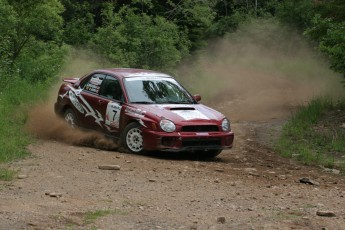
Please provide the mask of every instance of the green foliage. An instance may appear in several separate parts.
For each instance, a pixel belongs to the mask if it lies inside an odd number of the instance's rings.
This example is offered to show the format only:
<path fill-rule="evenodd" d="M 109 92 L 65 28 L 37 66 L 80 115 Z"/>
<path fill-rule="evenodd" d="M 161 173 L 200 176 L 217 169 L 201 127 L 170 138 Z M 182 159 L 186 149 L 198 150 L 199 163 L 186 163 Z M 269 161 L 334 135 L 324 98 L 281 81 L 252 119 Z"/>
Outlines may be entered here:
<path fill-rule="evenodd" d="M 42 1 L 32 0 L 27 1 L 19 0 L 10 1 L 4 0 L 0 0 L 0 36 L 1 40 L 0 45 L 1 60 L 0 65 L 0 74 L 3 74 L 1 82 L 5 87 L 10 80 L 9 76 L 15 75 L 30 81 L 37 80 L 44 80 L 51 76 L 50 70 L 57 69 L 63 56 L 63 52 L 60 48 L 61 31 L 62 27 L 63 19 L 60 15 L 63 10 L 61 3 L 57 0 Z"/>
<path fill-rule="evenodd" d="M 327 55 L 331 63 L 331 68 L 335 71 L 341 73 L 345 76 L 345 21 L 345 2 L 341 0 L 321 1 L 299 0 L 288 0 L 286 1 L 282 1 L 278 6 L 278 15 L 283 21 L 297 26 L 301 29 L 305 30 L 305 34 L 310 38 L 318 43 L 319 49 Z"/>
<path fill-rule="evenodd" d="M 81 2 L 77 1 L 65 0 L 61 0 L 66 10 L 63 12 L 64 24 L 64 28 L 63 39 L 67 44 L 80 46 L 86 44 L 90 40 L 93 33 L 95 32 L 97 17 L 100 17 L 100 11 L 99 9 L 101 5 L 101 1 L 97 2 L 98 3 L 93 2 L 83 1 Z"/>
<path fill-rule="evenodd" d="M 31 82 L 41 80 L 45 80 L 49 78 L 58 71 L 62 63 L 66 48 L 61 49 L 61 45 L 60 41 L 62 24 L 63 20 L 60 15 L 64 8 L 58 0 L 40 1 L 32 0 L 28 1 L 16 0 L 14 1 L 0 0 L 0 21 L 3 25 L 0 30 L 0 73 L 2 76 L 1 81 L 2 87 L 7 87 L 13 75 L 27 80 Z"/>
<path fill-rule="evenodd" d="M 339 23 L 335 23 L 331 25 L 327 32 L 326 36 L 323 37 L 320 42 L 320 50 L 324 52 L 329 55 L 331 62 L 331 68 L 336 71 L 343 74 L 345 77 L 345 22 L 341 22 Z"/>
<path fill-rule="evenodd" d="M 335 22 L 329 18 L 323 18 L 322 19 L 320 15 L 316 15 L 312 22 L 312 26 L 305 31 L 305 34 L 310 38 L 319 42 L 319 46 L 320 50 L 328 55 L 331 61 L 331 68 L 336 71 L 343 74 L 345 77 L 345 22 Z"/>
<path fill-rule="evenodd" d="M 167 1 L 149 0 L 142 0 L 128 1 L 124 0 L 112 1 L 97 1 L 89 0 L 83 1 L 61 0 L 66 9 L 63 15 L 65 20 L 63 40 L 72 45 L 82 46 L 92 43 L 91 47 L 119 65 L 135 67 L 146 67 L 156 69 L 168 69 L 172 67 L 191 52 L 205 48 L 210 37 L 221 36 L 227 33 L 236 31 L 240 23 L 246 20 L 249 15 L 260 16 L 273 15 L 276 9 L 275 5 L 278 0 L 248 1 L 216 1 L 172 0 Z"/>
<path fill-rule="evenodd" d="M 64 31 L 64 41 L 69 44 L 74 45 L 79 45 L 79 46 L 84 44 L 91 39 L 93 30 L 94 28 L 94 24 L 92 15 L 88 12 L 84 17 L 80 18 L 76 18 L 76 19 L 71 21 L 66 24 Z"/>
<path fill-rule="evenodd" d="M 173 10 L 168 14 L 167 19 L 171 20 L 175 23 L 181 28 L 183 28 L 187 30 L 189 40 L 191 41 L 193 51 L 199 48 L 205 47 L 207 44 L 205 40 L 207 37 L 207 33 L 209 29 L 213 23 L 215 17 L 215 13 L 210 4 L 206 1 L 184 0 L 186 1 L 179 1 L 177 4 L 171 3 Z"/>
<path fill-rule="evenodd" d="M 0 142 L 0 163 L 9 161 L 26 156 L 28 153 L 26 147 L 32 140 L 30 135 L 26 131 L 24 127 L 27 120 L 27 115 L 29 108 L 39 100 L 46 98 L 48 83 L 41 82 L 34 84 L 26 80 L 23 80 L 15 76 L 11 76 L 11 80 L 7 88 L 0 90 Z"/>
<path fill-rule="evenodd" d="M 104 216 L 110 215 L 113 212 L 110 210 L 97 210 L 95 211 L 89 212 L 85 214 L 85 220 L 87 223 L 91 223 L 95 221 L 97 219 Z"/>
<path fill-rule="evenodd" d="M 179 32 L 177 26 L 161 17 L 154 17 L 144 14 L 140 14 L 127 7 L 123 7 L 118 13 L 114 12 L 111 6 L 103 12 L 104 18 L 106 22 L 106 26 L 99 28 L 92 40 L 92 45 L 103 54 L 111 60 L 123 66 L 159 69 L 168 69 L 174 66 L 184 56 L 188 53 L 189 42 L 185 37 L 183 33 Z"/>
<path fill-rule="evenodd" d="M 0 162 L 6 162 L 29 155 L 26 146 L 32 141 L 31 137 L 24 128 L 27 120 L 27 115 L 29 108 L 39 100 L 46 98 L 46 94 L 54 75 L 57 74 L 63 63 L 65 52 L 67 48 L 61 49 L 53 44 L 54 48 L 48 47 L 49 43 L 37 42 L 35 46 L 23 49 L 22 54 L 18 58 L 15 65 L 11 64 L 12 70 L 2 71 L 0 82 L 2 86 L 0 90 Z"/>
<path fill-rule="evenodd" d="M 11 56 L 10 43 L 10 39 L 7 37 L 1 37 L 0 35 L 0 58 L 1 56 L 0 63 L 0 85 L 3 87 L 5 87 L 10 79 L 7 77 L 9 72 L 11 71 L 12 63 Z"/>
<path fill-rule="evenodd" d="M 15 17 L 13 29 L 8 35 L 11 39 L 13 55 L 11 59 L 15 60 L 19 55 L 24 47 L 36 45 L 36 41 L 58 41 L 60 37 L 63 20 L 60 15 L 64 8 L 58 0 L 41 1 L 33 0 L 15 0 L 7 3 L 9 7 L 13 8 L 10 17 Z"/>
<path fill-rule="evenodd" d="M 236 31 L 242 22 L 246 21 L 247 17 L 248 17 L 247 14 L 245 14 L 239 11 L 235 11 L 232 15 L 222 17 L 215 22 L 210 28 L 210 34 L 213 36 L 222 36 L 226 34 L 227 33 L 231 33 Z"/>
<path fill-rule="evenodd" d="M 322 18 L 331 18 L 336 22 L 341 22 L 345 20 L 345 2 L 342 0 L 320 0 L 316 2 L 315 3 L 315 8 L 317 13 L 321 15 Z"/>
<path fill-rule="evenodd" d="M 306 106 L 302 106 L 284 127 L 282 134 L 276 146 L 277 150 L 284 156 L 289 157 L 294 157 L 306 164 L 320 164 L 327 167 L 336 167 L 335 162 L 345 151 L 345 132 L 340 123 L 331 119 L 328 120 L 329 112 L 334 113 L 334 111 L 341 111 L 345 107 L 341 104 L 335 104 L 331 101 L 327 99 L 314 99 Z"/>
<path fill-rule="evenodd" d="M 12 62 L 11 58 L 13 54 L 12 47 L 12 43 L 10 35 L 11 34 L 13 33 L 15 24 L 16 22 L 16 17 L 14 16 L 14 12 L 12 7 L 8 4 L 6 0 L 0 0 L 0 76 L 1 74 L 0 81 L 0 85 L 3 86 L 7 85 L 7 73 L 11 70 Z"/>
<path fill-rule="evenodd" d="M 17 58 L 15 65 L 17 72 L 21 78 L 28 80 L 29 82 L 44 81 L 49 80 L 59 72 L 64 62 L 64 59 L 68 49 L 67 45 L 61 47 L 53 42 L 47 42 L 37 41 L 35 46 L 28 47 L 23 50 L 21 56 Z"/>
<path fill-rule="evenodd" d="M 0 182 L 1 180 L 4 181 L 11 181 L 17 173 L 16 171 L 10 170 L 5 168 L 1 168 L 0 166 Z M 1 191 L 1 186 L 0 189 Z"/>
<path fill-rule="evenodd" d="M 98 219 L 99 218 L 109 215 L 126 215 L 127 213 L 123 211 L 119 210 L 98 210 L 94 211 L 91 211 L 86 213 L 85 216 L 85 222 L 88 224 L 92 223 Z"/>
<path fill-rule="evenodd" d="M 278 4 L 277 9 L 278 18 L 279 16 L 283 21 L 296 26 L 301 29 L 303 29 L 308 28 L 310 24 L 314 14 L 314 10 L 312 1 L 308 0 L 285 0 L 287 1 L 282 1 Z"/>
<path fill-rule="evenodd" d="M 1 36 L 12 34 L 15 32 L 15 26 L 18 20 L 16 16 L 16 13 L 11 5 L 10 6 L 7 0 L 0 0 L 0 32 Z"/>

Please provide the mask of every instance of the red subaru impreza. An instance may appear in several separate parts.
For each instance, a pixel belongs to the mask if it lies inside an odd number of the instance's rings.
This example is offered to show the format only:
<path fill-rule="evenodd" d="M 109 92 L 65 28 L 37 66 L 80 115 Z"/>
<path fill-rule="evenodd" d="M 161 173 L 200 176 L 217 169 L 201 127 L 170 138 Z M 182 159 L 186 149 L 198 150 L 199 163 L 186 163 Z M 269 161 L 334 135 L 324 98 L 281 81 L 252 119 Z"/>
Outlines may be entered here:
<path fill-rule="evenodd" d="M 149 70 L 122 68 L 96 70 L 80 78 L 72 78 L 64 79 L 64 84 L 60 87 L 57 100 L 55 104 L 55 112 L 66 120 L 71 127 L 79 127 L 99 131 L 118 140 L 121 144 L 131 152 L 137 153 L 153 150 L 178 152 L 183 151 L 195 152 L 204 157 L 215 157 L 224 149 L 231 148 L 235 136 L 230 127 L 230 122 L 223 114 L 197 102 L 202 98 L 198 95 L 193 96 L 172 77 L 166 74 Z"/>

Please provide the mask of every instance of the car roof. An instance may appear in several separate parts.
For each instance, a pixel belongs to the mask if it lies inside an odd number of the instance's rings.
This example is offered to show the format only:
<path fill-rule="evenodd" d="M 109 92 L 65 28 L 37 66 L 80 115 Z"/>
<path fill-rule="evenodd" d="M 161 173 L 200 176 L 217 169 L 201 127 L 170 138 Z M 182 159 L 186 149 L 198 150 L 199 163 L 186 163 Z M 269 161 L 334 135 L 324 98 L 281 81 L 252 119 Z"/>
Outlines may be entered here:
<path fill-rule="evenodd" d="M 126 78 L 142 76 L 147 76 L 166 77 L 170 77 L 171 79 L 171 76 L 167 74 L 152 70 L 139 69 L 131 68 L 110 68 L 106 69 L 99 69 L 92 72 L 93 73 L 104 73 L 117 76 L 119 78 Z"/>

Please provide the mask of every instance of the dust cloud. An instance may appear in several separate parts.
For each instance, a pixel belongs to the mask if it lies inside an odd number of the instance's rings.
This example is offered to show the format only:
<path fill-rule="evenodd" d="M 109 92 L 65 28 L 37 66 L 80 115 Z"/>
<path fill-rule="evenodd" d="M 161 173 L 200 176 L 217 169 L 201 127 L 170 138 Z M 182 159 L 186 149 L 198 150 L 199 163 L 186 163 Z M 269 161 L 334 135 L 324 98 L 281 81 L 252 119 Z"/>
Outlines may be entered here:
<path fill-rule="evenodd" d="M 81 77 L 92 70 L 105 67 L 110 67 L 109 63 L 89 52 L 84 50 L 72 50 L 66 63 L 66 65 L 60 76 L 61 76 L 59 80 L 50 90 L 50 94 L 45 102 L 37 104 L 36 106 L 29 111 L 28 119 L 26 127 L 28 131 L 38 138 L 43 139 L 51 139 L 75 145 L 78 145 L 94 147 L 101 149 L 112 150 L 118 148 L 118 145 L 112 140 L 97 132 L 91 131 L 86 131 L 71 129 L 62 118 L 57 117 L 54 112 L 54 104 L 57 98 L 58 90 L 62 82 L 61 79 L 69 77 Z"/>
<path fill-rule="evenodd" d="M 229 35 L 222 39 L 210 42 L 210 46 L 191 61 L 182 64 L 178 71 L 179 78 L 192 93 L 198 93 L 202 95 L 202 102 L 219 110 L 234 121 L 266 121 L 272 119 L 286 119 L 297 107 L 306 103 L 316 96 L 329 97 L 336 99 L 344 95 L 344 89 L 341 83 L 342 77 L 329 69 L 329 65 L 322 56 L 313 49 L 300 34 L 291 29 L 284 27 L 278 23 L 270 20 L 256 20 L 248 24 L 241 26 L 238 32 Z"/>
<path fill-rule="evenodd" d="M 57 117 L 54 113 L 52 107 L 53 104 L 39 104 L 29 112 L 29 119 L 27 125 L 28 130 L 38 138 L 43 139 L 51 139 L 75 145 L 78 145 L 94 147 L 101 149 L 110 150 L 117 149 L 118 147 L 116 143 L 110 139 L 99 133 L 94 131 L 84 131 L 70 128 L 63 119 Z"/>

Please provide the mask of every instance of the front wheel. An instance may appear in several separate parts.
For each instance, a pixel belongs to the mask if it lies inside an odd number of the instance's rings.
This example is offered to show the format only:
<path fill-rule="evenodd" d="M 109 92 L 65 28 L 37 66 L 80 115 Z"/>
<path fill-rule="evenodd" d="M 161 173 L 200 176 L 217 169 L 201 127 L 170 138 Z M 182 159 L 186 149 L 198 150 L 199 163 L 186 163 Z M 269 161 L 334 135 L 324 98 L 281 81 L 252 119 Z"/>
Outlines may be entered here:
<path fill-rule="evenodd" d="M 130 152 L 135 153 L 142 153 L 144 152 L 143 147 L 143 139 L 142 132 L 138 123 L 133 122 L 133 123 L 128 124 L 125 129 L 122 138 L 122 144 L 123 142 L 125 148 L 127 148 Z"/>
<path fill-rule="evenodd" d="M 74 129 L 77 128 L 78 128 L 78 124 L 76 116 L 73 110 L 69 108 L 69 109 L 66 110 L 64 114 L 64 118 L 67 123 L 70 127 Z"/>

